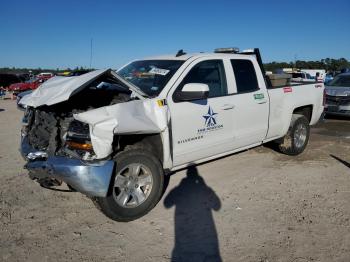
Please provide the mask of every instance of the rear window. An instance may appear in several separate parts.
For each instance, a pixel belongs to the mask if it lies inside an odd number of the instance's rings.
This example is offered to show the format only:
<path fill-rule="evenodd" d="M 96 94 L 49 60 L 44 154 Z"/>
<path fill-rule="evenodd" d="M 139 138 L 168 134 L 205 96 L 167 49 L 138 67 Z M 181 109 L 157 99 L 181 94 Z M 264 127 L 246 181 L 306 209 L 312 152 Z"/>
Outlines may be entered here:
<path fill-rule="evenodd" d="M 301 78 L 304 76 L 300 73 L 292 73 L 292 78 Z"/>
<path fill-rule="evenodd" d="M 244 93 L 251 92 L 255 91 L 259 89 L 258 83 L 255 70 L 253 65 L 251 61 L 250 60 L 236 59 L 235 60 L 231 60 L 231 62 L 235 77 L 237 89 L 237 93 Z"/>

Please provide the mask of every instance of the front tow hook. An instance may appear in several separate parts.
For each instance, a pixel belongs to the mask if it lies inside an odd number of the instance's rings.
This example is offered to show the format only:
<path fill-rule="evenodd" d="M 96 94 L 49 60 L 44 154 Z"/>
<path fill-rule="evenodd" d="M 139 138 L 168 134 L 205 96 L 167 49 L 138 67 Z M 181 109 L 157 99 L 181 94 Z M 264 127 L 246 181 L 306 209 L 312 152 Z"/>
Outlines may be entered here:
<path fill-rule="evenodd" d="M 47 159 L 48 155 L 46 152 L 42 151 L 35 151 L 37 152 L 33 152 L 27 153 L 29 154 L 25 157 L 29 160 L 32 161 L 40 159 L 42 160 L 43 159 Z"/>

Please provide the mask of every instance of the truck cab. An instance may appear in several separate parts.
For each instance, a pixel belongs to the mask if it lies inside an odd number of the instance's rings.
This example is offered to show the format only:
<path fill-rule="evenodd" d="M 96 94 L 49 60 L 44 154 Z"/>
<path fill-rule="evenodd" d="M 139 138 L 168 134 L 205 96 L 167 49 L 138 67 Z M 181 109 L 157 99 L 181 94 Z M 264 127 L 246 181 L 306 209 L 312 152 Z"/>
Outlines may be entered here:
<path fill-rule="evenodd" d="M 226 152 L 249 145 L 260 143 L 265 137 L 267 133 L 269 108 L 268 95 L 263 76 L 256 59 L 252 56 L 246 55 L 230 55 L 219 53 L 191 59 L 182 74 L 173 84 L 176 88 L 165 89 L 160 96 L 164 95 L 168 104 L 171 118 L 173 145 L 173 165 L 177 166 Z M 200 102 L 192 102 L 196 99 L 189 100 L 183 97 L 183 89 L 190 88 L 193 83 L 200 83 L 206 85 L 209 90 L 207 97 L 198 97 Z M 249 109 L 241 111 L 243 107 Z"/>

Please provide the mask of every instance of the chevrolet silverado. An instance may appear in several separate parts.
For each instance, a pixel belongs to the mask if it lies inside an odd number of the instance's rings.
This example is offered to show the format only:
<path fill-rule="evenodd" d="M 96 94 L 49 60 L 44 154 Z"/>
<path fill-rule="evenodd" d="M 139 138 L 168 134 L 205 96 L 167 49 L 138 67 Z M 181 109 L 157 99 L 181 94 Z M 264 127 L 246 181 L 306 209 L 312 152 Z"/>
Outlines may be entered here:
<path fill-rule="evenodd" d="M 64 182 L 72 189 L 89 196 L 104 214 L 117 221 L 131 221 L 144 215 L 156 205 L 162 194 L 166 175 L 180 169 L 260 145 L 271 141 L 276 144 L 281 152 L 288 155 L 297 155 L 303 152 L 308 142 L 310 129 L 319 119 L 324 109 L 324 87 L 322 83 L 307 83 L 273 86 L 262 65 L 259 49 L 240 51 L 235 48 L 223 48 L 211 53 L 186 54 L 181 50 L 175 55 L 153 57 L 131 62 L 116 72 L 110 69 L 98 70 L 79 76 L 51 78 L 37 89 L 19 101 L 26 108 L 21 135 L 21 153 L 27 162 L 25 167 L 29 170 L 29 177 L 44 186 L 55 186 Z"/>

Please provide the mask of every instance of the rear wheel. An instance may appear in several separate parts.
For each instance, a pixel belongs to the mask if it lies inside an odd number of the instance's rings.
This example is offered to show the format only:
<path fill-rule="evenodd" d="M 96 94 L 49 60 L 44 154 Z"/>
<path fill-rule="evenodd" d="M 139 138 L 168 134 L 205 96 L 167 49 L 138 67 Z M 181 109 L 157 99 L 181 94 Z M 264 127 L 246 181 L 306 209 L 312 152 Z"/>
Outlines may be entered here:
<path fill-rule="evenodd" d="M 297 155 L 303 152 L 307 145 L 309 139 L 310 129 L 309 123 L 305 116 L 297 114 L 293 114 L 291 122 L 289 129 L 287 133 L 283 139 L 279 144 L 279 148 L 282 153 L 289 155 Z"/>
<path fill-rule="evenodd" d="M 149 152 L 141 151 L 136 149 L 119 153 L 115 159 L 116 163 L 115 175 L 114 174 L 107 197 L 103 198 L 95 198 L 95 202 L 102 212 L 113 220 L 120 221 L 130 221 L 138 218 L 146 214 L 156 205 L 160 198 L 162 193 L 164 181 L 163 171 L 160 161 Z"/>

